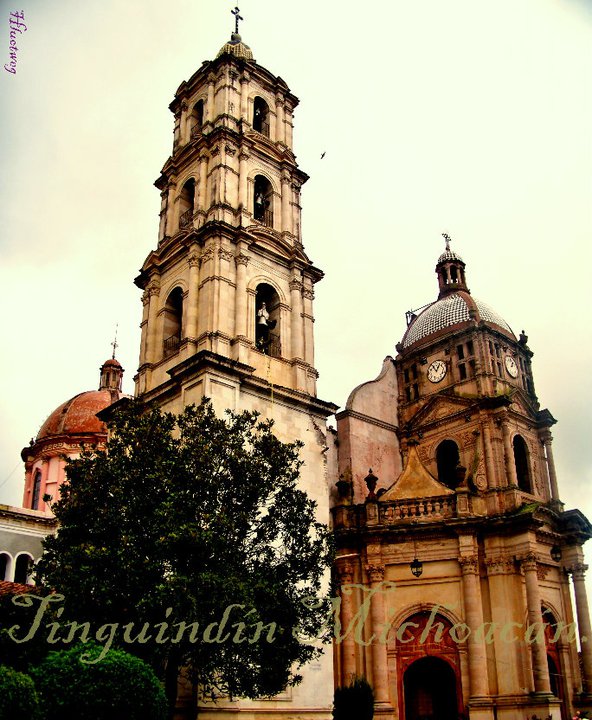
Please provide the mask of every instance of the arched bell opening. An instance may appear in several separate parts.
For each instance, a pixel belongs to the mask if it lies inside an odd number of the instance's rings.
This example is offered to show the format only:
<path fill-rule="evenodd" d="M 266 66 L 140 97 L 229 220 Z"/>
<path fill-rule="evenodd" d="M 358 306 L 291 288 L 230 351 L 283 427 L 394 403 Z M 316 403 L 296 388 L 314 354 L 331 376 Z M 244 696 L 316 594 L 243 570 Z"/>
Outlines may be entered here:
<path fill-rule="evenodd" d="M 192 225 L 195 208 L 195 180 L 191 178 L 185 183 L 181 192 L 179 201 L 180 203 L 179 229 L 183 229 Z"/>
<path fill-rule="evenodd" d="M 280 320 L 280 299 L 275 289 L 270 285 L 266 283 L 262 283 L 257 286 L 255 300 L 256 309 L 255 326 L 255 332 L 256 346 L 258 350 L 273 357 L 281 357 Z"/>
<path fill-rule="evenodd" d="M 254 219 L 269 227 L 273 228 L 273 192 L 271 184 L 268 179 L 261 175 L 257 175 L 254 180 L 253 215 Z"/>
<path fill-rule="evenodd" d="M 454 489 L 459 485 L 461 479 L 458 474 L 458 469 L 460 465 L 460 456 L 458 447 L 454 441 L 450 440 L 445 440 L 439 444 L 436 453 L 436 460 L 437 464 L 438 480 L 449 488 Z"/>
<path fill-rule="evenodd" d="M 253 129 L 266 137 L 270 137 L 269 112 L 269 108 L 265 100 L 258 96 L 254 98 L 253 109 Z"/>
<path fill-rule="evenodd" d="M 179 286 L 172 290 L 167 299 L 164 310 L 163 349 L 163 356 L 166 358 L 178 352 L 182 336 L 183 308 L 183 291 Z"/>
<path fill-rule="evenodd" d="M 42 475 L 41 471 L 37 469 L 34 476 L 32 491 L 31 509 L 35 510 L 39 510 L 39 504 L 41 497 L 41 493 Z"/>
<path fill-rule="evenodd" d="M 520 435 L 516 435 L 513 439 L 513 450 L 517 479 L 520 490 L 528 493 L 532 493 L 532 486 L 529 466 L 528 449 L 526 443 Z"/>
<path fill-rule="evenodd" d="M 199 100 L 194 106 L 193 110 L 190 117 L 191 129 L 191 137 L 194 138 L 198 135 L 202 133 L 203 126 L 204 112 L 204 104 L 203 100 Z"/>

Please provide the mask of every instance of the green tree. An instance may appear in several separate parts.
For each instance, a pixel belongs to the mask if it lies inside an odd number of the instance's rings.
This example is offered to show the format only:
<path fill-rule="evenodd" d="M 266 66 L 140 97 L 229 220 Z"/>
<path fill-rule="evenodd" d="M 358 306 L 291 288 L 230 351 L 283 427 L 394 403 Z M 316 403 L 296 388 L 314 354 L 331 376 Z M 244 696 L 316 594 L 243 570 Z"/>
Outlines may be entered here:
<path fill-rule="evenodd" d="M 45 540 L 45 552 L 38 565 L 37 580 L 66 596 L 63 618 L 89 624 L 90 634 L 106 646 L 118 645 L 165 669 L 167 694 L 173 703 L 179 667 L 187 668 L 203 694 L 251 697 L 272 695 L 300 679 L 293 669 L 318 656 L 319 646 L 302 639 L 323 635 L 327 608 L 309 600 L 321 592 L 322 579 L 332 557 L 328 529 L 315 520 L 315 504 L 298 488 L 300 443 L 283 444 L 273 434 L 271 421 L 260 421 L 256 413 L 227 413 L 225 420 L 216 416 L 208 400 L 197 406 L 189 406 L 178 416 L 144 408 L 135 401 L 119 411 L 110 423 L 112 434 L 105 452 L 87 452 L 67 465 L 67 480 L 53 509 L 61 525 L 58 534 Z M 85 629 L 64 625 L 59 636 L 61 642 L 82 638 Z"/>
<path fill-rule="evenodd" d="M 336 688 L 334 696 L 333 720 L 372 720 L 374 712 L 374 696 L 372 688 L 365 677 L 354 677 L 349 685 Z"/>
<path fill-rule="evenodd" d="M 80 656 L 90 652 L 100 653 L 100 648 L 89 645 L 75 646 L 67 650 L 50 652 L 41 664 L 30 670 L 43 708 L 43 720 L 60 720 L 77 717 L 87 720 L 165 720 L 167 713 L 167 705 L 163 688 L 151 667 L 144 661 L 124 651 L 111 649 L 101 663 L 91 664 L 81 663 Z"/>
<path fill-rule="evenodd" d="M 38 700 L 33 681 L 28 675 L 9 667 L 0 665 L 0 720 L 13 720 L 17 718 L 27 718 L 31 720 L 36 720 L 40 717 L 39 712 Z"/>

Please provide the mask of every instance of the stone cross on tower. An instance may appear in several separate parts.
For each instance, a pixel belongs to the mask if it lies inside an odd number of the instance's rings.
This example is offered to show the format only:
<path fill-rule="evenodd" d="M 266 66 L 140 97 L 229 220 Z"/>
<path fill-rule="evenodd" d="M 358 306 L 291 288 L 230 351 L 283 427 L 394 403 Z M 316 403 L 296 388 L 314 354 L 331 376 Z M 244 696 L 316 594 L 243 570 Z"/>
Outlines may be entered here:
<path fill-rule="evenodd" d="M 116 328 L 114 340 L 111 344 L 113 350 L 112 354 L 112 358 L 115 359 L 116 348 L 118 347 L 117 338 L 118 324 L 116 324 Z"/>
<path fill-rule="evenodd" d="M 235 33 L 238 34 L 239 32 L 239 21 L 244 19 L 240 16 L 239 12 L 239 9 L 236 5 L 234 9 L 230 12 L 235 16 Z"/>

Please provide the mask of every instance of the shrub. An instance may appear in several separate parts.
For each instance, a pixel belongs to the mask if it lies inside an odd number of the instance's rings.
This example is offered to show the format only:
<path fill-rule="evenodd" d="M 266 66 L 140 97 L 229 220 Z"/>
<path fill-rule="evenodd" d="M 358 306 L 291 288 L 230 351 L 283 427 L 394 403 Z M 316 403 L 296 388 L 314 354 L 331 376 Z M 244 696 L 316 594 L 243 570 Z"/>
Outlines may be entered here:
<path fill-rule="evenodd" d="M 123 651 L 111 649 L 102 660 L 93 664 L 81 662 L 81 655 L 90 660 L 98 657 L 103 648 L 91 642 L 77 645 L 69 649 L 49 653 L 44 661 L 31 670 L 43 709 L 45 720 L 60 720 L 64 718 L 77 717 L 87 720 L 164 720 L 167 715 L 166 699 L 161 684 L 150 666 L 140 659 Z"/>
<path fill-rule="evenodd" d="M 26 718 L 30 720 L 37 720 L 39 716 L 38 696 L 30 676 L 6 666 L 0 666 L 0 720 L 13 720 L 17 718 Z"/>
<path fill-rule="evenodd" d="M 333 716 L 334 720 L 372 720 L 374 711 L 374 696 L 372 688 L 368 682 L 364 677 L 355 677 L 348 686 L 340 687 L 335 690 L 334 701 Z"/>

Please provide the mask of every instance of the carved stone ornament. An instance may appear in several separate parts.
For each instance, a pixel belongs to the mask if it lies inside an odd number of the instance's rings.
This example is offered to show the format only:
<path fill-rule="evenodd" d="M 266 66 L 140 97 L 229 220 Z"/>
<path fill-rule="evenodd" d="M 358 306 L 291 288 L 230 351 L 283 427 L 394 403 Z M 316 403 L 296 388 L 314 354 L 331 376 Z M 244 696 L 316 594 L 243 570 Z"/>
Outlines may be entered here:
<path fill-rule="evenodd" d="M 202 254 L 200 258 L 200 264 L 202 264 L 213 258 L 214 254 L 214 249 L 210 247 L 209 246 Z"/>
<path fill-rule="evenodd" d="M 291 291 L 300 291 L 302 288 L 302 283 L 298 280 L 294 279 L 290 281 L 289 286 Z"/>
<path fill-rule="evenodd" d="M 314 301 L 314 292 L 311 288 L 311 290 L 305 289 L 303 292 L 303 294 L 304 298 L 312 301 L 313 299 Z"/>
<path fill-rule="evenodd" d="M 585 574 L 588 569 L 588 565 L 580 563 L 577 563 L 566 569 L 572 575 L 574 579 L 583 580 L 585 579 Z"/>
<path fill-rule="evenodd" d="M 505 555 L 501 555 L 496 557 L 486 559 L 485 563 L 488 575 L 492 576 L 495 575 L 500 575 L 511 574 L 514 570 L 514 560 L 510 557 Z"/>
<path fill-rule="evenodd" d="M 467 431 L 462 434 L 462 442 L 463 448 L 467 449 L 474 445 L 476 441 L 476 437 L 473 432 Z"/>
<path fill-rule="evenodd" d="M 196 252 L 192 252 L 188 255 L 187 260 L 189 267 L 194 267 L 199 266 L 200 259 L 199 255 Z"/>
<path fill-rule="evenodd" d="M 541 564 L 537 564 L 537 577 L 539 581 L 541 581 L 545 580 L 549 572 L 550 568 L 550 567 Z"/>
<path fill-rule="evenodd" d="M 458 561 L 461 567 L 462 573 L 463 575 L 474 574 L 478 574 L 479 570 L 479 563 L 478 558 L 475 554 L 471 556 L 459 557 Z"/>
<path fill-rule="evenodd" d="M 232 146 L 227 144 L 225 147 L 225 151 L 227 155 L 233 156 L 236 154 L 237 150 L 236 148 Z"/>
<path fill-rule="evenodd" d="M 374 564 L 370 564 L 366 566 L 366 572 L 368 576 L 371 583 L 378 582 L 382 582 L 384 578 L 385 570 L 383 565 Z"/>
<path fill-rule="evenodd" d="M 521 564 L 522 569 L 526 572 L 531 571 L 537 571 L 537 557 L 535 553 L 530 552 L 518 558 Z"/>
<path fill-rule="evenodd" d="M 154 296 L 158 296 L 160 291 L 160 285 L 158 281 L 152 280 L 147 286 L 145 290 L 145 294 L 149 297 Z"/>
<path fill-rule="evenodd" d="M 424 463 L 428 462 L 429 458 L 429 453 L 426 447 L 420 445 L 417 448 L 418 455 L 420 460 Z"/>
<path fill-rule="evenodd" d="M 223 248 L 218 249 L 218 254 L 220 258 L 226 260 L 230 262 L 234 257 L 234 254 L 230 251 Z"/>
<path fill-rule="evenodd" d="M 247 266 L 249 262 L 249 257 L 243 254 L 238 254 L 240 255 L 235 256 L 235 262 L 237 266 L 242 265 Z"/>
<path fill-rule="evenodd" d="M 353 580 L 353 566 L 350 562 L 340 563 L 337 558 L 337 572 L 339 581 L 341 585 L 346 584 L 351 584 Z"/>

